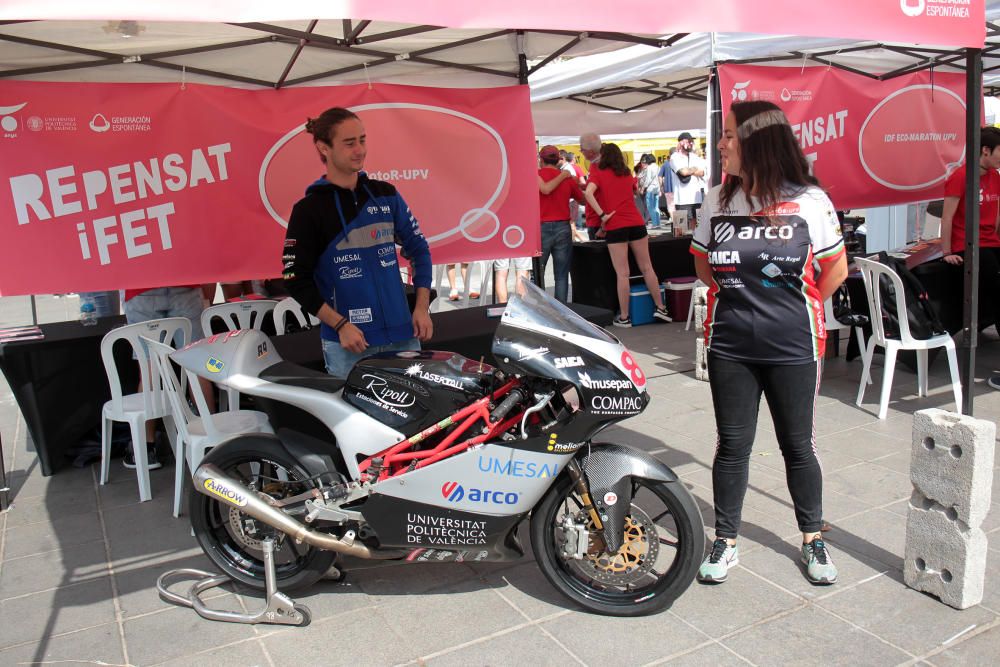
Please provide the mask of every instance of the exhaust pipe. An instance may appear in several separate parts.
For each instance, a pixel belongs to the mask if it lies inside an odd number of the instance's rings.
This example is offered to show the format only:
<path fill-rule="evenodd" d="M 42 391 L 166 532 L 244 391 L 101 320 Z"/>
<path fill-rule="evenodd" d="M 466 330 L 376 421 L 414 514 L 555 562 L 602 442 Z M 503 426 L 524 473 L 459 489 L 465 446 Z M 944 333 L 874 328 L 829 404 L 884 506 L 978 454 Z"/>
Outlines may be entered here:
<path fill-rule="evenodd" d="M 202 494 L 237 508 L 242 512 L 290 536 L 298 543 L 304 542 L 321 549 L 367 559 L 385 559 L 398 558 L 406 552 L 399 551 L 382 551 L 374 552 L 362 543 L 349 543 L 331 535 L 313 530 L 270 505 L 255 492 L 226 474 L 215 465 L 206 463 L 199 466 L 193 476 L 195 488 Z"/>

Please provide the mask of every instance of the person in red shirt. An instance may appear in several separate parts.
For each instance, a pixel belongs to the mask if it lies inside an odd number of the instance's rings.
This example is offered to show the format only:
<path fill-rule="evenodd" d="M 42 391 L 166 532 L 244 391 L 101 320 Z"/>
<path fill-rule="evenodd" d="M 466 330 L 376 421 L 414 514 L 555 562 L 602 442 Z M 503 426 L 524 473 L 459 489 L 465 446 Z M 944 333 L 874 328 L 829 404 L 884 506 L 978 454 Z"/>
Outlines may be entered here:
<path fill-rule="evenodd" d="M 979 318 L 984 323 L 994 322 L 1000 331 L 1000 235 L 997 228 L 1000 223 L 1000 174 L 997 170 L 1000 166 L 1000 129 L 993 127 L 982 127 L 980 135 L 981 146 L 979 164 L 979 259 Z M 962 165 L 947 178 L 945 183 L 940 241 L 945 262 L 958 266 L 963 264 L 966 241 L 965 215 L 966 211 L 965 190 L 966 165 Z M 993 375 L 987 381 L 992 388 L 1000 390 L 1000 375 Z"/>
<path fill-rule="evenodd" d="M 540 271 L 544 274 L 549 257 L 553 256 L 554 268 L 555 298 L 566 304 L 568 296 L 568 282 L 572 245 L 572 219 L 570 211 L 570 199 L 584 203 L 583 193 L 574 178 L 563 178 L 552 192 L 547 194 L 540 187 L 541 250 Z M 560 152 L 556 146 L 547 145 L 542 148 L 539 154 L 542 166 L 538 171 L 538 178 L 547 183 L 554 180 L 567 171 L 559 168 Z"/>
<path fill-rule="evenodd" d="M 599 221 L 599 227 L 594 236 L 606 239 L 613 266 L 615 270 L 620 313 L 612 323 L 619 327 L 631 327 L 629 308 L 630 291 L 628 253 L 630 248 L 656 306 L 654 317 L 667 322 L 672 321 L 662 301 L 658 279 L 651 264 L 645 222 L 635 205 L 633 194 L 634 181 L 631 169 L 626 165 L 620 149 L 616 144 L 610 143 L 601 146 L 599 163 L 592 168 L 585 192 L 585 196 L 589 206 Z"/>

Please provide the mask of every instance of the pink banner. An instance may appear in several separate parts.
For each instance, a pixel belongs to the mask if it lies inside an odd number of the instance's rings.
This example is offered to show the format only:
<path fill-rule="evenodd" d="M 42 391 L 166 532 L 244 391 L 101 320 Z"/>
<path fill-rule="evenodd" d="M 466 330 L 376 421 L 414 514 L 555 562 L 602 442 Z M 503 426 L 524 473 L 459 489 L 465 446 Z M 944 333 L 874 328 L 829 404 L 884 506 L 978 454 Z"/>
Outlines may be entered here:
<path fill-rule="evenodd" d="M 718 67 L 724 114 L 735 100 L 771 100 L 784 110 L 811 166 L 839 210 L 898 204 L 941 198 L 945 178 L 965 160 L 965 74 L 922 72 L 882 81 L 828 67 L 780 67 L 725 65 Z"/>
<path fill-rule="evenodd" d="M 174 0 L 168 3 L 136 2 L 132 0 L 105 0 L 96 4 L 69 0 L 8 0 L 0 5 L 0 19 L 72 19 L 242 22 L 308 19 L 362 19 L 464 28 L 500 29 L 504 28 L 605 31 L 663 35 L 681 32 L 747 32 L 868 39 L 883 42 L 908 42 L 937 45 L 983 47 L 985 36 L 985 0 L 839 0 L 835 2 L 790 2 L 783 0 L 673 2 L 666 0 L 631 0 L 627 10 L 608 0 L 578 0 L 570 6 L 565 3 L 540 3 L 534 0 L 507 0 L 503 2 L 468 2 L 464 0 L 437 0 L 431 3 L 408 0 L 286 0 L 277 3 L 272 0 Z"/>
<path fill-rule="evenodd" d="M 434 263 L 538 255 L 540 244 L 535 148 L 527 86 L 487 89 L 444 89 L 383 85 L 251 91 L 209 86 L 162 84 L 96 84 L 9 82 L 4 85 L 0 123 L 4 159 L 0 165 L 0 295 L 134 288 L 280 276 L 283 240 L 291 207 L 325 170 L 302 124 L 332 105 L 352 108 L 366 125 L 368 153 L 365 169 L 371 177 L 394 183 L 411 208 L 431 246 Z"/>

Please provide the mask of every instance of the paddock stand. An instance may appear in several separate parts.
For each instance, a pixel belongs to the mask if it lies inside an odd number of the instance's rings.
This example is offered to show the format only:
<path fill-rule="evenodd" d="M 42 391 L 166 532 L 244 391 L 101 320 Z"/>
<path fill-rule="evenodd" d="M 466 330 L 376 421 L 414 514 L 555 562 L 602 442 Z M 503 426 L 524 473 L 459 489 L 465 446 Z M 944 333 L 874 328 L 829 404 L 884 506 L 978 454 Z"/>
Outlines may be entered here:
<path fill-rule="evenodd" d="M 198 615 L 209 620 L 248 624 L 271 624 L 305 626 L 311 623 L 311 611 L 304 605 L 296 603 L 286 595 L 277 590 L 274 560 L 274 542 L 272 538 L 267 538 L 262 541 L 266 584 L 265 608 L 255 613 L 242 613 L 208 608 L 199 596 L 205 591 L 232 581 L 229 575 L 212 573 L 194 569 L 177 569 L 166 572 L 159 577 L 156 584 L 160 598 L 169 603 L 194 609 Z M 168 590 L 168 581 L 180 577 L 195 577 L 199 578 L 191 586 L 186 597 Z"/>

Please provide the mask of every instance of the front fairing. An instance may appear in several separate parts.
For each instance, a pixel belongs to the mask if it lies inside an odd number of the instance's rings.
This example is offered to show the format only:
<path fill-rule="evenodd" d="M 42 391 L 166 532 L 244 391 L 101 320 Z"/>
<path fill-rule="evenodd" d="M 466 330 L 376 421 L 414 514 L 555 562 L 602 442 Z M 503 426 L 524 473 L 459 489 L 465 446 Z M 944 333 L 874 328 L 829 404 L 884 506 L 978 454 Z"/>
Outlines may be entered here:
<path fill-rule="evenodd" d="M 524 296 L 515 296 L 507 305 L 495 335 L 493 353 L 501 369 L 508 373 L 561 380 L 573 384 L 580 395 L 582 409 L 595 414 L 613 416 L 625 416 L 640 413 L 648 402 L 645 376 L 621 341 L 603 329 L 587 321 L 531 283 L 523 281 Z"/>

